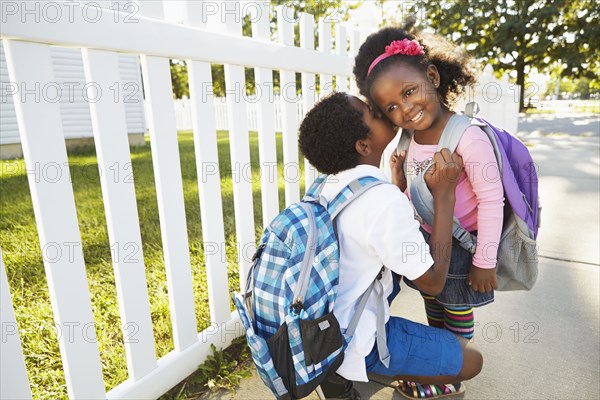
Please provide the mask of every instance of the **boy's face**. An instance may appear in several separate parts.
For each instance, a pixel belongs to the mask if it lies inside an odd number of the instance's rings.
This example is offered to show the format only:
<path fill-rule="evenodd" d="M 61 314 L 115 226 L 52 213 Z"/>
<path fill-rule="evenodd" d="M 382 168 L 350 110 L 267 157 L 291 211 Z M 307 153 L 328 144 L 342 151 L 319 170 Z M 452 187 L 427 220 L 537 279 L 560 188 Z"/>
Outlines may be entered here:
<path fill-rule="evenodd" d="M 350 102 L 354 108 L 363 114 L 363 122 L 369 129 L 369 134 L 367 139 L 359 141 L 357 145 L 361 148 L 359 151 L 360 156 L 366 157 L 365 162 L 376 166 L 380 166 L 380 160 L 384 150 L 390 142 L 396 135 L 396 131 L 389 120 L 387 118 L 379 117 L 360 99 L 354 96 L 350 96 Z M 362 152 L 362 147 L 366 149 L 366 153 Z"/>

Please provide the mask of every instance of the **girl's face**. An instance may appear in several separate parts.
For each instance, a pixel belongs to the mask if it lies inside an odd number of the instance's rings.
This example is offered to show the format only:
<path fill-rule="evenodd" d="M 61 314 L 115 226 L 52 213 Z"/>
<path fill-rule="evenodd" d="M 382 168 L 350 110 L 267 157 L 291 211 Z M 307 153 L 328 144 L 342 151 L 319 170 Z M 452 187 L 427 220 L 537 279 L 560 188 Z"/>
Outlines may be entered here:
<path fill-rule="evenodd" d="M 416 131 L 425 131 L 436 128 L 444 113 L 444 109 L 439 99 L 437 89 L 440 79 L 436 66 L 430 65 L 425 72 L 408 65 L 398 65 L 384 72 L 376 79 L 371 88 L 371 96 L 383 113 L 397 126 L 404 129 L 410 129 Z"/>

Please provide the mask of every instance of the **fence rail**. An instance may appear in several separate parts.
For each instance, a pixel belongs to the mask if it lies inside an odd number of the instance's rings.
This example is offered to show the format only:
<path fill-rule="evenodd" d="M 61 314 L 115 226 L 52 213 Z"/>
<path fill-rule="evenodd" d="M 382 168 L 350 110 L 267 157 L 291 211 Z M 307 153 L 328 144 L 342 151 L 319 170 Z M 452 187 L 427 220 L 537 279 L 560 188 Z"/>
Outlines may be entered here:
<path fill-rule="evenodd" d="M 55 260 L 43 258 L 56 327 L 76 329 L 75 336 L 60 335 L 58 339 L 69 398 L 157 398 L 194 371 L 206 357 L 212 344 L 223 348 L 243 332 L 236 313 L 231 312 L 226 263 L 221 180 L 218 171 L 206 175 L 204 167 L 219 164 L 216 130 L 228 129 L 232 165 L 250 165 L 248 130 L 258 130 L 260 165 L 268 169 L 277 161 L 275 131 L 282 131 L 284 165 L 298 166 L 297 128 L 303 114 L 320 97 L 331 91 L 334 76 L 339 90 L 357 89 L 349 80 L 360 37 L 354 32 L 347 32 L 343 25 L 337 25 L 333 39 L 330 22 L 304 14 L 297 20 L 290 20 L 284 5 L 276 8 L 278 44 L 271 42 L 270 3 L 258 2 L 252 10 L 252 37 L 242 37 L 242 17 L 231 10 L 231 2 L 210 2 L 214 6 L 227 8 L 228 12 L 202 14 L 204 1 L 183 0 L 185 19 L 179 24 L 165 20 L 166 1 L 135 1 L 137 15 L 109 8 L 112 2 L 104 0 L 90 22 L 89 4 L 72 3 L 64 18 L 26 23 L 15 8 L 3 16 L 2 38 L 10 80 L 29 87 L 57 82 L 52 69 L 50 45 L 69 47 L 81 50 L 86 81 L 106 93 L 119 78 L 118 55 L 124 53 L 140 56 L 151 146 L 168 291 L 174 349 L 158 360 L 156 356 L 144 261 L 124 264 L 118 255 L 127 252 L 126 245 L 142 248 L 133 180 L 112 180 L 101 174 L 101 186 L 111 249 L 117 248 L 112 257 L 123 337 L 127 338 L 133 325 L 136 330 L 136 341 L 124 341 L 129 378 L 106 393 L 99 349 L 96 340 L 84 340 L 95 328 L 73 192 L 68 167 L 57 180 L 39 180 L 27 174 L 41 247 L 60 244 L 62 253 L 73 255 Z M 177 129 L 193 129 L 211 327 L 198 332 L 194 312 L 194 299 L 177 136 Z M 26 165 L 68 165 L 59 104 L 43 98 L 39 101 L 13 97 Z M 124 102 L 105 96 L 89 104 L 99 169 L 106 171 L 115 165 L 130 165 Z M 237 261 L 242 288 L 249 264 L 248 245 L 256 245 L 251 181 L 236 179 L 233 184 Z M 17 330 L 1 343 L 2 371 L 1 398 L 32 398 Z M 188 65 L 190 100 L 173 103 L 168 58 L 184 60 Z M 278 180 L 261 173 L 261 203 L 264 226 L 279 212 Z M 228 96 L 221 100 L 213 98 L 210 64 L 224 64 Z M 0 254 L 2 274 L 2 326 L 15 326 L 9 286 Z M 254 68 L 257 86 L 263 94 L 253 98 L 245 97 L 244 67 Z M 503 110 L 492 114 L 484 99 L 481 106 L 491 119 L 506 117 L 505 126 L 516 121 L 511 102 L 503 100 Z M 301 198 L 298 180 L 284 181 L 286 205 Z M 278 99 L 273 95 L 272 70 L 280 70 L 281 87 L 289 90 Z M 301 73 L 303 92 L 296 98 L 296 74 Z M 294 26 L 299 23 L 300 47 L 294 47 Z M 306 167 L 306 185 L 314 179 L 314 171 Z M 314 89 L 318 73 L 321 91 Z M 316 30 L 320 49 L 314 50 Z M 218 253 L 207 246 L 220 244 Z M 25 7 L 25 3 L 14 2 L 14 7 Z"/>

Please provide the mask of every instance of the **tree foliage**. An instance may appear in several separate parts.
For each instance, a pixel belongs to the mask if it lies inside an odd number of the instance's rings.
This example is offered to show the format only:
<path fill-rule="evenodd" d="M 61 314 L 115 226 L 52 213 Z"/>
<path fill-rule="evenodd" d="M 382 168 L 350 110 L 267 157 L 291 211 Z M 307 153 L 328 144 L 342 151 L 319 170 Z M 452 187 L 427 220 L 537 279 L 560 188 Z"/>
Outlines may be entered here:
<path fill-rule="evenodd" d="M 437 32 L 464 46 L 484 62 L 492 65 L 497 73 L 511 72 L 516 75 L 516 83 L 522 87 L 520 103 L 522 109 L 527 74 L 534 68 L 543 72 L 552 64 L 558 61 L 562 67 L 562 75 L 574 78 L 583 76 L 597 81 L 600 59 L 597 39 L 600 35 L 599 7 L 596 0 L 446 0 L 440 1 L 416 0 L 414 11 L 421 26 L 432 28 Z"/>

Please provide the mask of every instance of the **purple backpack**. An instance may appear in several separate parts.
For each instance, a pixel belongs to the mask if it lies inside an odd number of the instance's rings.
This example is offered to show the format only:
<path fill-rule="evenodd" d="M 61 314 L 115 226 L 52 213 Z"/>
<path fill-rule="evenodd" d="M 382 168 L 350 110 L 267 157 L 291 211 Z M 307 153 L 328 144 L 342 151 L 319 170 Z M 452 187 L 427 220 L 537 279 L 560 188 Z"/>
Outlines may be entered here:
<path fill-rule="evenodd" d="M 499 244 L 496 271 L 499 290 L 531 290 L 538 276 L 537 237 L 540 221 L 540 207 L 538 193 L 538 180 L 536 166 L 526 146 L 518 139 L 503 129 L 495 126 L 481 118 L 473 117 L 479 109 L 477 103 L 468 103 L 464 114 L 454 114 L 446 125 L 438 143 L 438 149 L 447 148 L 454 152 L 465 130 L 472 125 L 478 126 L 485 132 L 492 143 L 498 164 L 498 170 L 503 184 L 505 201 L 503 226 Z M 412 178 L 406 171 L 406 163 L 404 169 L 408 180 L 412 203 L 418 216 L 429 225 L 433 225 L 433 198 L 424 180 L 425 172 L 427 168 Z M 477 241 L 475 236 L 462 228 L 455 216 L 453 227 L 453 236 L 460 242 L 461 246 L 474 254 Z M 407 150 L 413 133 L 403 129 L 397 151 L 399 155 L 402 150 Z"/>

